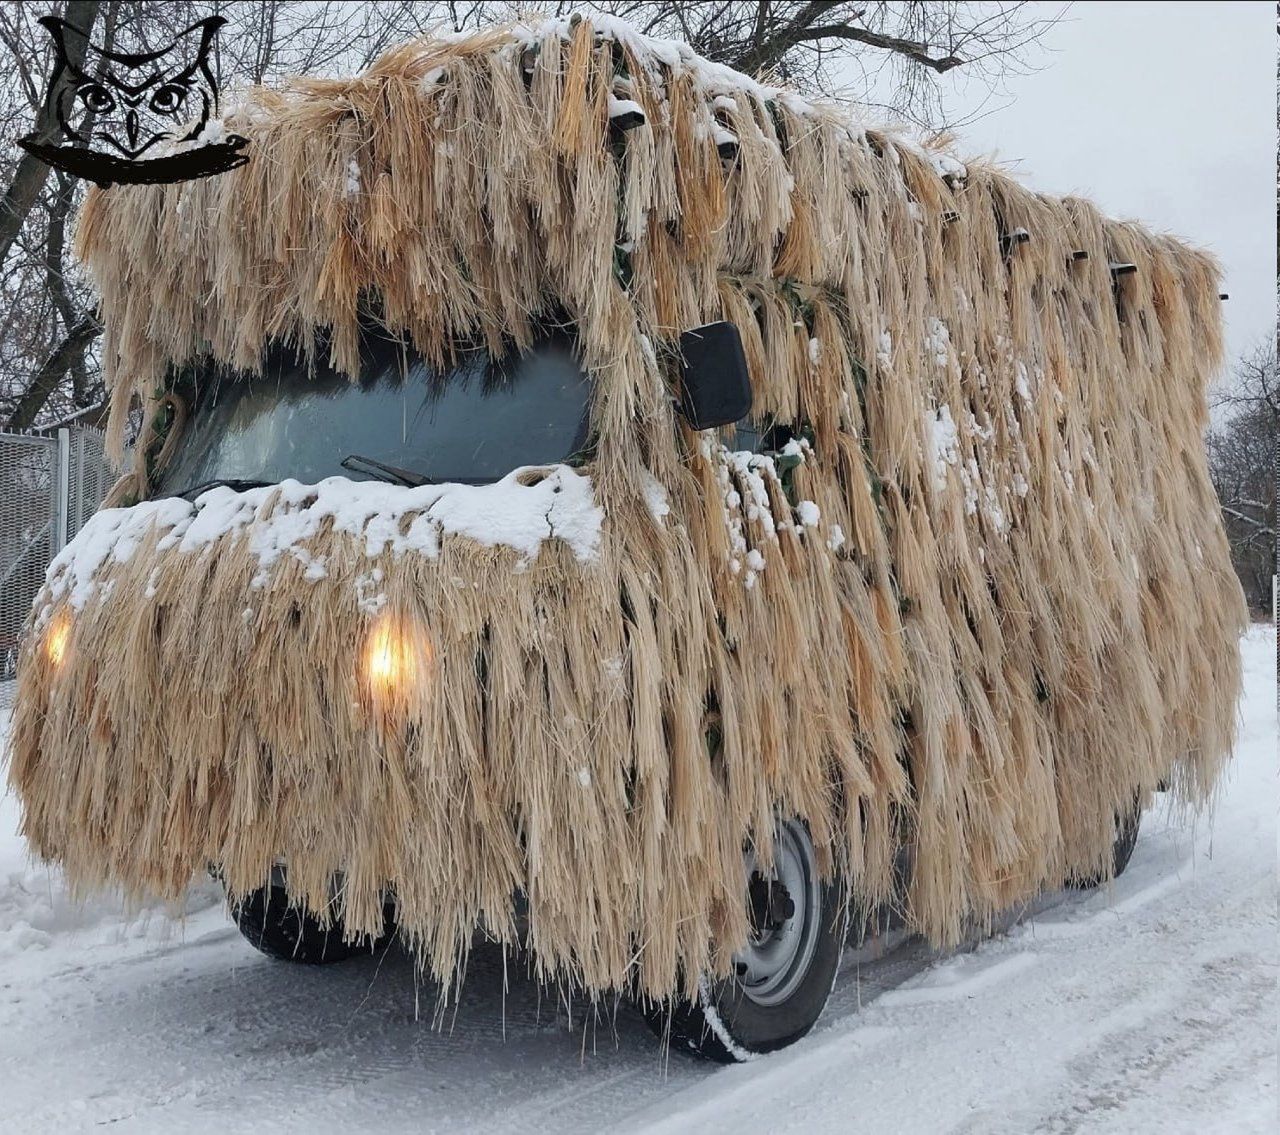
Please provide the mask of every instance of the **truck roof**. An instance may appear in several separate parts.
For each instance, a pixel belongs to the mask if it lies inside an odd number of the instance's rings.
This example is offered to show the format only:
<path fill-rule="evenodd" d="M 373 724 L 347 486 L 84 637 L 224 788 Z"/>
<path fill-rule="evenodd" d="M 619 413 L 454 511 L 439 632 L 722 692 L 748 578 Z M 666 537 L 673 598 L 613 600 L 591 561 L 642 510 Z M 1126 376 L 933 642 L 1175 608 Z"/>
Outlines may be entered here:
<path fill-rule="evenodd" d="M 556 301 L 578 316 L 589 363 L 616 357 L 617 303 L 626 301 L 651 342 L 679 333 L 684 323 L 718 317 L 722 286 L 827 290 L 848 300 L 856 339 L 926 352 L 926 321 L 959 294 L 973 308 L 1001 281 L 1043 292 L 1090 289 L 1101 309 L 1122 289 L 1139 309 L 1178 293 L 1178 319 L 1206 372 L 1217 365 L 1221 347 L 1216 263 L 1206 254 L 1135 224 L 1110 220 L 1085 200 L 1038 195 L 988 161 L 961 160 L 949 145 L 922 145 L 907 132 L 874 125 L 853 105 L 808 99 L 700 58 L 685 44 L 646 37 L 619 19 L 595 15 L 512 24 L 475 34 L 449 34 L 401 45 L 351 79 L 295 79 L 276 89 L 252 88 L 205 131 L 215 141 L 231 131 L 249 138 L 245 168 L 194 182 L 90 191 L 77 246 L 102 294 L 115 440 L 133 393 L 149 399 L 167 367 L 205 349 L 240 366 L 254 367 L 271 336 L 306 340 L 314 327 L 333 327 L 337 363 L 354 369 L 357 310 L 369 297 L 423 349 L 440 353 L 457 334 L 528 339 L 531 316 Z M 885 273 L 910 272 L 906 307 L 890 302 Z M 949 264 L 945 297 L 931 262 Z M 862 366 L 875 370 L 877 351 L 862 349 Z"/>

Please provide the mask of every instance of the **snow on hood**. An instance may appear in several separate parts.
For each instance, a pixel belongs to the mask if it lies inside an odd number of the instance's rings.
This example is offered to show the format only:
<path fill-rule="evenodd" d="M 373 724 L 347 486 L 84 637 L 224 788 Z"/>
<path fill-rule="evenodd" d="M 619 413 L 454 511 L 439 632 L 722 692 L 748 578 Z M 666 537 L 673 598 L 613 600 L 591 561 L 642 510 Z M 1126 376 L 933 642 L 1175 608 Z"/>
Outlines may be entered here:
<path fill-rule="evenodd" d="M 208 490 L 192 502 L 179 498 L 165 498 L 96 513 L 51 564 L 46 577 L 49 589 L 47 612 L 64 600 L 78 611 L 94 594 L 103 565 L 128 561 L 147 536 L 157 529 L 164 531 L 156 550 L 201 551 L 226 534 L 242 534 L 264 570 L 289 551 L 310 562 L 307 579 L 324 578 L 323 561 L 310 561 L 300 544 L 316 534 L 328 519 L 335 530 L 364 538 L 366 555 L 373 557 L 387 551 L 435 557 L 446 534 L 464 536 L 484 545 L 511 547 L 527 562 L 537 557 L 544 539 L 564 539 L 580 562 L 591 562 L 598 555 L 603 514 L 595 502 L 590 477 L 564 465 L 517 468 L 495 483 L 482 485 L 444 484 L 407 488 L 376 481 L 359 482 L 336 476 L 309 486 L 292 479 L 239 493 L 225 486 Z"/>

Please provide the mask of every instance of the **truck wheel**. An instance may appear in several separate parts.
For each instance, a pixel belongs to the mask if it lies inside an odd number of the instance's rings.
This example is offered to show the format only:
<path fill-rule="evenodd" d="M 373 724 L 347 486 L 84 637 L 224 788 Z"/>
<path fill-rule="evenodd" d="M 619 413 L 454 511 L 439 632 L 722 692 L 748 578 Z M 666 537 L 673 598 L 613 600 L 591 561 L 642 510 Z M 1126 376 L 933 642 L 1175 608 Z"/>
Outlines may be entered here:
<path fill-rule="evenodd" d="M 645 1008 L 646 1021 L 661 1039 L 704 1058 L 724 1063 L 739 1062 L 787 1046 L 807 1034 L 821 1014 L 834 985 L 844 945 L 847 917 L 839 886 L 821 883 L 811 838 L 803 822 L 790 820 L 777 825 L 773 870 L 765 871 L 748 851 L 746 863 L 753 932 L 742 952 L 734 957 L 736 973 L 719 981 L 702 980 L 696 1000 L 659 1003 Z"/>
<path fill-rule="evenodd" d="M 231 914 L 241 933 L 251 945 L 267 956 L 280 960 L 316 965 L 338 962 L 357 955 L 373 953 L 386 946 L 390 938 L 390 929 L 377 939 L 350 943 L 344 941 L 342 924 L 335 922 L 326 928 L 307 911 L 290 905 L 284 887 L 268 886 L 255 891 L 231 906 Z"/>
<path fill-rule="evenodd" d="M 1126 813 L 1117 817 L 1115 837 L 1112 852 L 1112 870 L 1109 876 L 1102 873 L 1086 876 L 1071 876 L 1066 883 L 1074 889 L 1091 889 L 1102 885 L 1110 878 L 1119 878 L 1127 867 L 1135 848 L 1138 837 L 1142 812 L 1140 800 L 1135 796 L 1133 804 Z"/>

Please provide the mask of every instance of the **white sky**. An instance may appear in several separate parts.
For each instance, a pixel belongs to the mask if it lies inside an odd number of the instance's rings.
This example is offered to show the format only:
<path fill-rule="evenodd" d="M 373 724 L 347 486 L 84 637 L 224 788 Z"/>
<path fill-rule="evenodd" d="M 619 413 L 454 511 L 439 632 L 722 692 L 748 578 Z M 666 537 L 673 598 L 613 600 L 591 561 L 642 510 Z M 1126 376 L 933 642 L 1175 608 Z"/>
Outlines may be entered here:
<path fill-rule="evenodd" d="M 1111 3 L 1086 0 L 1075 4 L 1047 37 L 1034 74 L 1011 77 L 997 110 L 958 131 L 961 153 L 994 154 L 1035 189 L 1088 196 L 1113 216 L 1137 219 L 1213 251 L 1223 263 L 1229 360 L 1273 333 L 1275 316 L 1276 185 L 1275 156 L 1276 43 L 1275 8 L 1265 0 L 1231 3 Z M 964 113 L 981 98 L 974 84 L 959 81 L 948 100 L 949 114 Z"/>

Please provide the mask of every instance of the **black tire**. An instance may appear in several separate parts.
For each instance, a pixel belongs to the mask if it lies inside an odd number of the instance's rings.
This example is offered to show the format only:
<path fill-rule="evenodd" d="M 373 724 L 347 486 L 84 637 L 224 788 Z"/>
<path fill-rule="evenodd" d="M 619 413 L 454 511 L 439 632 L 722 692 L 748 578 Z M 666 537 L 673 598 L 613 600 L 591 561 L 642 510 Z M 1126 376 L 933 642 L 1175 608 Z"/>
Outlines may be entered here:
<path fill-rule="evenodd" d="M 821 883 L 807 829 L 800 821 L 780 822 L 775 839 L 777 865 L 773 881 L 764 878 L 749 861 L 748 868 L 757 933 L 737 961 L 737 974 L 718 981 L 702 980 L 697 998 L 646 1006 L 643 1011 L 650 1028 L 673 1047 L 719 1063 L 737 1063 L 790 1045 L 808 1033 L 819 1018 L 832 991 L 843 952 L 848 913 L 840 886 Z M 779 983 L 773 989 L 743 958 L 759 959 L 775 946 L 784 932 L 796 934 L 801 944 L 812 933 L 812 949 L 798 946 L 796 955 L 778 970 Z M 803 860 L 803 895 L 798 902 L 785 885 L 779 893 L 775 887 L 787 875 L 795 884 L 797 860 Z M 794 904 L 791 918 L 782 917 L 787 908 L 771 909 L 788 901 Z M 767 892 L 763 904 L 758 899 L 762 883 Z"/>
<path fill-rule="evenodd" d="M 1111 879 L 1119 878 L 1128 866 L 1138 839 L 1142 813 L 1141 802 L 1136 796 L 1133 804 L 1126 814 L 1117 816 L 1115 836 L 1112 851 L 1112 865 L 1110 873 L 1100 873 L 1089 876 L 1072 876 L 1067 881 L 1067 886 L 1076 889 L 1091 889 L 1101 886 Z"/>
<path fill-rule="evenodd" d="M 290 905 L 284 887 L 268 886 L 253 892 L 239 902 L 231 904 L 231 914 L 244 938 L 260 952 L 275 959 L 310 965 L 321 965 L 343 961 L 358 955 L 368 955 L 385 948 L 392 934 L 389 925 L 378 939 L 353 942 L 344 941 L 342 926 L 338 921 L 326 928 L 306 910 Z"/>

